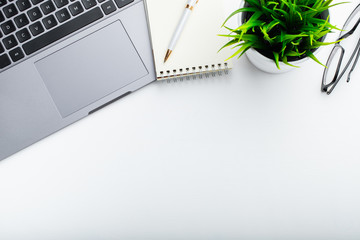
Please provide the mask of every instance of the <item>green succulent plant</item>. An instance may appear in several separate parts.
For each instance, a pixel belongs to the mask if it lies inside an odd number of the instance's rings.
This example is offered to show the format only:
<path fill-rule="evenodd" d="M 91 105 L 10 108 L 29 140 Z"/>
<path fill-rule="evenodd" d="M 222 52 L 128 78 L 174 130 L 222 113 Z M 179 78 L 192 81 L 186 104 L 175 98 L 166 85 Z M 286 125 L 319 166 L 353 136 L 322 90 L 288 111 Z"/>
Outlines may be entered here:
<path fill-rule="evenodd" d="M 326 45 L 332 44 L 335 42 L 323 42 L 325 35 L 335 29 L 340 30 L 335 26 L 329 23 L 329 18 L 328 9 L 341 3 L 332 4 L 333 0 L 272 0 L 268 1 L 264 0 L 245 0 L 245 6 L 233 12 L 225 21 L 223 26 L 231 32 L 227 35 L 219 35 L 232 39 L 219 50 L 227 47 L 239 48 L 236 51 L 229 59 L 236 56 L 241 57 L 248 49 L 253 48 L 269 58 L 273 59 L 278 69 L 280 69 L 279 62 L 281 61 L 285 64 L 296 67 L 288 62 L 308 56 L 321 65 L 323 65 L 313 54 L 316 48 Z M 244 13 L 242 19 L 243 24 L 234 29 L 225 26 L 229 19 L 240 13 Z"/>

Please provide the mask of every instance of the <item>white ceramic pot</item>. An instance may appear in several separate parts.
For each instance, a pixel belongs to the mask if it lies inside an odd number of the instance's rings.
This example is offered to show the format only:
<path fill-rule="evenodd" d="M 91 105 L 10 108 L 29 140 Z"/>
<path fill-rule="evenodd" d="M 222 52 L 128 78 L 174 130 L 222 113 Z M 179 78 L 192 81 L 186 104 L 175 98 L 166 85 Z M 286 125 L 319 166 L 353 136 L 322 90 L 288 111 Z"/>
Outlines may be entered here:
<path fill-rule="evenodd" d="M 252 48 L 251 48 L 245 53 L 250 62 L 257 68 L 262 71 L 275 74 L 276 73 L 284 73 L 295 69 L 297 68 L 287 65 L 280 61 L 279 64 L 280 69 L 278 69 L 273 59 L 271 59 L 263 55 L 256 50 Z M 309 57 L 305 57 L 305 58 L 299 60 L 293 61 L 289 61 L 292 65 L 300 67 L 304 62 L 309 60 L 310 58 Z"/>
<path fill-rule="evenodd" d="M 250 48 L 245 54 L 251 63 L 257 68 L 262 71 L 269 73 L 275 74 L 280 73 L 284 73 L 295 69 L 297 68 L 287 65 L 280 61 L 279 64 L 280 69 L 278 69 L 273 59 L 271 59 L 263 55 L 259 52 L 256 50 L 252 48 Z M 300 67 L 302 64 L 310 59 L 309 57 L 304 57 L 304 58 L 294 61 L 289 61 L 290 64 Z M 238 21 L 239 25 L 243 25 L 242 19 L 243 13 L 239 14 L 238 15 Z M 243 8 L 245 4 L 245 0 L 241 0 L 240 3 L 240 8 Z M 318 54 L 320 48 L 319 48 L 314 51 L 314 55 Z"/>

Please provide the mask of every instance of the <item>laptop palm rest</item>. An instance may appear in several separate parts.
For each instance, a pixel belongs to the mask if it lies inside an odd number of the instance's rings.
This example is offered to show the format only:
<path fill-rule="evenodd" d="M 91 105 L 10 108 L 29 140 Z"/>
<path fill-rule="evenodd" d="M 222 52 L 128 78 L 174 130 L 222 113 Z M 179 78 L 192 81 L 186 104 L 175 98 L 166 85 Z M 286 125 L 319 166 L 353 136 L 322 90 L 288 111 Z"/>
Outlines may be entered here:
<path fill-rule="evenodd" d="M 117 21 L 109 25 L 66 47 L 36 62 L 35 65 L 56 105 L 62 117 L 66 117 L 106 96 L 139 79 L 148 74 L 148 72 L 135 48 L 120 21 Z"/>

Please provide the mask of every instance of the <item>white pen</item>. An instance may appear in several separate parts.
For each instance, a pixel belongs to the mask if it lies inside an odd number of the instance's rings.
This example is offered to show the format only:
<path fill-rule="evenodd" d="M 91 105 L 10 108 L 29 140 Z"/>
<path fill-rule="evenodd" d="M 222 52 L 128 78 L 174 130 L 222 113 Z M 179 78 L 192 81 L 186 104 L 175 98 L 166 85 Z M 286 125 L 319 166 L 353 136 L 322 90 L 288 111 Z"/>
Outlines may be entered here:
<path fill-rule="evenodd" d="M 182 16 L 175 31 L 173 35 L 167 51 L 166 55 L 164 59 L 164 63 L 167 61 L 175 47 L 176 44 L 178 40 L 191 13 L 194 7 L 198 2 L 200 0 L 189 0 L 186 6 Z"/>

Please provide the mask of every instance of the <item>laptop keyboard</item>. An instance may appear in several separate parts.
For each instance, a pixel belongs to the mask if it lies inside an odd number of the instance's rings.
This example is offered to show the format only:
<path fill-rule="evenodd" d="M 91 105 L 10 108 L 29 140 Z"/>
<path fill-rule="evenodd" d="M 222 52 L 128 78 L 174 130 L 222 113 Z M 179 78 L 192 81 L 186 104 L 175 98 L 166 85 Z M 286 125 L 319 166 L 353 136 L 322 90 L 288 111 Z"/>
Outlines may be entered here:
<path fill-rule="evenodd" d="M 134 1 L 135 0 L 38 0 L 0 0 L 0 71 L 5 68 L 11 66 L 30 55 L 80 29 L 110 14 Z"/>

